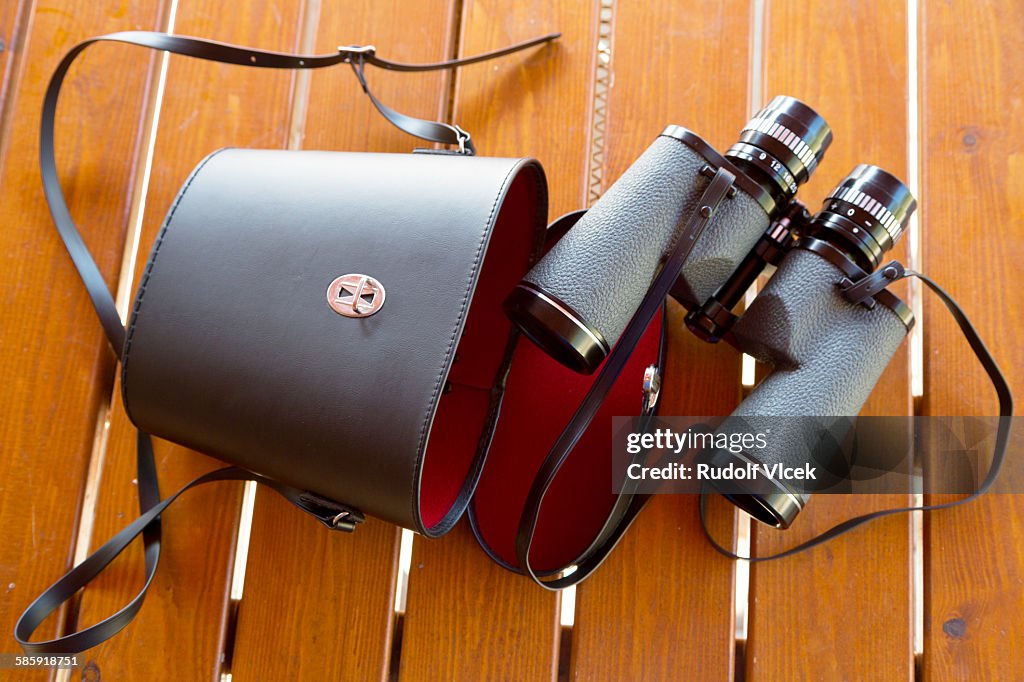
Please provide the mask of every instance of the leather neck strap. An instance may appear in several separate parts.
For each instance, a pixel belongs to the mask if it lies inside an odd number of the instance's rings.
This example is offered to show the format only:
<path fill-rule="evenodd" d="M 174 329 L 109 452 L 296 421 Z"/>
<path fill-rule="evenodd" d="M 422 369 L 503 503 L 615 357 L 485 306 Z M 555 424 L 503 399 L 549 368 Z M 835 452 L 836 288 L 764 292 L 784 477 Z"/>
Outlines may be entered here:
<path fill-rule="evenodd" d="M 529 555 L 544 498 L 566 458 L 593 418 L 656 311 L 674 282 L 694 243 L 704 229 L 708 219 L 697 210 L 679 231 L 683 238 L 678 239 L 668 262 L 658 275 L 582 403 L 545 459 L 530 491 L 519 522 L 516 541 L 517 557 L 524 572 L 538 584 L 550 590 L 562 589 L 581 582 L 603 562 L 651 496 L 637 493 L 627 487 L 620 491 L 600 533 L 571 572 L 548 576 L 538 575 L 532 566 Z M 964 498 L 947 503 L 884 510 L 854 517 L 802 543 L 776 554 L 759 557 L 738 555 L 720 543 L 710 532 L 706 518 L 706 502 L 710 492 L 702 492 L 699 509 L 702 528 L 713 548 L 728 558 L 756 562 L 779 559 L 808 550 L 876 519 L 895 514 L 917 511 L 931 511 L 961 505 L 977 498 L 989 489 L 997 478 L 1003 463 L 1010 433 L 1013 399 L 1006 379 L 975 328 L 959 304 L 935 282 L 923 274 L 905 269 L 893 261 L 857 282 L 847 281 L 842 288 L 841 294 L 853 304 L 874 305 L 873 296 L 886 286 L 905 277 L 916 276 L 936 293 L 951 313 L 992 383 L 999 401 L 1000 417 L 991 467 L 977 491 Z M 714 185 L 723 178 L 720 170 L 697 204 L 714 210 L 726 195 L 721 185 Z M 644 413 L 638 426 L 638 431 L 647 431 L 653 419 L 653 413 Z M 575 222 L 584 212 L 563 216 Z M 634 461 L 643 461 L 648 453 L 643 450 Z"/>
<path fill-rule="evenodd" d="M 74 567 L 33 601 L 16 622 L 15 638 L 28 654 L 75 653 L 93 647 L 118 633 L 135 617 L 152 582 L 159 561 L 161 536 L 160 515 L 180 494 L 201 484 L 226 480 L 251 480 L 263 483 L 334 530 L 352 531 L 363 518 L 361 512 L 235 467 L 222 468 L 196 478 L 168 497 L 161 500 L 150 435 L 139 431 L 137 439 L 138 488 L 140 516 L 80 564 Z M 40 165 L 44 191 L 56 228 L 86 288 L 113 352 L 120 360 L 126 335 L 112 295 L 71 217 L 57 174 L 54 145 L 54 130 L 57 104 L 61 85 L 74 59 L 90 45 L 103 41 L 119 42 L 222 63 L 277 69 L 315 69 L 342 63 L 350 63 L 363 89 L 379 112 L 391 123 L 405 132 L 428 141 L 457 146 L 460 153 L 475 154 L 469 134 L 457 126 L 410 117 L 383 105 L 368 89 L 364 72 L 365 64 L 393 71 L 414 72 L 455 68 L 499 57 L 557 39 L 560 34 L 555 33 L 476 56 L 426 64 L 406 64 L 379 58 L 372 47 L 340 47 L 337 53 L 317 56 L 294 55 L 263 51 L 200 39 L 154 32 L 130 31 L 96 37 L 76 45 L 62 60 L 52 76 L 43 103 L 40 133 Z M 145 581 L 141 590 L 125 607 L 95 625 L 46 642 L 29 642 L 30 637 L 49 614 L 87 585 L 141 533 L 145 550 Z"/>

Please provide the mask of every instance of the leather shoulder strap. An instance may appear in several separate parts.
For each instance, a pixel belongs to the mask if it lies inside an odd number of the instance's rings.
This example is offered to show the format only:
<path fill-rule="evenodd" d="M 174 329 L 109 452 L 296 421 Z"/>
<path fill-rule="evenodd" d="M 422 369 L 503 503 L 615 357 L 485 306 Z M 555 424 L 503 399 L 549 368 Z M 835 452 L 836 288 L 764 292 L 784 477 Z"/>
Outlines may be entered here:
<path fill-rule="evenodd" d="M 379 112 L 390 122 L 403 131 L 427 141 L 456 146 L 464 153 L 471 154 L 475 152 L 470 135 L 456 125 L 424 120 L 402 114 L 382 104 L 369 90 L 363 70 L 366 64 L 395 71 L 412 72 L 453 68 L 499 57 L 554 40 L 561 34 L 553 33 L 481 55 L 427 64 L 408 64 L 387 60 L 376 56 L 374 47 L 340 47 L 336 53 L 310 56 L 271 52 L 190 37 L 143 31 L 126 31 L 92 38 L 77 45 L 64 57 L 51 77 L 43 103 L 40 130 L 40 164 L 44 191 L 57 230 L 88 292 L 114 353 L 119 357 L 123 348 L 125 331 L 117 312 L 113 297 L 70 215 L 57 174 L 54 145 L 55 116 L 61 86 L 72 63 L 89 46 L 98 42 L 118 42 L 221 63 L 264 68 L 289 69 L 316 69 L 343 63 L 351 65 L 363 89 Z"/>
<path fill-rule="evenodd" d="M 195 486 L 219 480 L 254 480 L 266 485 L 331 528 L 352 531 L 363 516 L 355 510 L 234 467 L 224 468 L 199 477 L 169 496 L 161 500 L 150 435 L 139 431 L 137 439 L 138 486 L 140 517 L 42 593 L 21 615 L 15 627 L 15 638 L 28 654 L 77 653 L 105 641 L 123 629 L 137 615 L 157 569 L 160 552 L 160 514 L 181 494 Z M 143 31 L 128 31 L 96 37 L 78 44 L 63 58 L 51 78 L 43 104 L 40 131 L 40 165 L 44 192 L 58 233 L 87 290 L 113 352 L 120 360 L 126 333 L 109 289 L 70 215 L 57 174 L 54 144 L 54 126 L 60 89 L 69 68 L 78 55 L 94 43 L 104 41 L 124 43 L 220 63 L 267 68 L 310 69 L 350 63 L 362 87 L 380 113 L 397 128 L 428 141 L 457 146 L 460 153 L 475 153 L 469 134 L 457 126 L 406 116 L 384 105 L 372 95 L 366 83 L 363 67 L 367 64 L 394 71 L 413 72 L 459 67 L 499 57 L 556 39 L 560 34 L 551 34 L 481 55 L 427 64 L 406 64 L 377 57 L 373 47 L 339 47 L 337 53 L 315 56 L 276 53 L 195 38 Z M 87 585 L 141 533 L 145 550 L 145 583 L 136 596 L 121 610 L 88 628 L 46 642 L 29 642 L 30 637 L 47 616 Z"/>
<path fill-rule="evenodd" d="M 140 500 L 140 516 L 79 564 L 74 567 L 37 597 L 25 610 L 16 623 L 14 637 L 27 654 L 77 653 L 95 646 L 115 635 L 130 623 L 140 609 L 157 570 L 160 553 L 160 514 L 184 492 L 197 486 L 212 482 L 230 480 L 237 481 L 252 480 L 263 484 L 308 513 L 312 514 L 330 529 L 351 532 L 364 518 L 358 511 L 329 501 L 235 467 L 225 467 L 197 477 L 167 498 Z M 123 608 L 94 625 L 54 639 L 40 642 L 28 641 L 46 618 L 93 580 L 140 534 L 144 536 L 145 580 L 142 588 Z M 153 460 L 149 435 L 139 432 L 140 480 L 144 469 L 143 459 Z"/>

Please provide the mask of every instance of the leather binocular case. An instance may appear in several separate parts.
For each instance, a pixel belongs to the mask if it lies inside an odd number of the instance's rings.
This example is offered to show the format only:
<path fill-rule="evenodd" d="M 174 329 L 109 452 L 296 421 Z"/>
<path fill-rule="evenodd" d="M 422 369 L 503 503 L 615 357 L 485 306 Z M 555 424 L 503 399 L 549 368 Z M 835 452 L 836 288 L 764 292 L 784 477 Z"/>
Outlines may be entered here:
<path fill-rule="evenodd" d="M 430 154 L 388 154 L 226 149 L 208 156 L 192 173 L 171 208 L 153 248 L 131 313 L 123 358 L 123 399 L 130 418 L 140 429 L 432 537 L 450 530 L 467 506 L 494 431 L 513 344 L 512 326 L 501 313 L 501 300 L 537 255 L 546 217 L 547 193 L 543 171 L 537 161 Z"/>
<path fill-rule="evenodd" d="M 228 149 L 212 154 L 193 171 L 172 206 L 155 243 L 132 308 L 123 356 L 123 399 L 130 418 L 142 430 L 210 454 L 248 470 L 432 537 L 450 531 L 474 495 L 472 523 L 484 547 L 504 565 L 517 570 L 514 541 L 521 510 L 541 462 L 589 387 L 592 379 L 569 371 L 529 343 L 519 343 L 500 302 L 542 253 L 548 193 L 543 170 L 536 161 L 422 153 L 392 154 Z M 539 572 L 562 570 L 587 550 L 612 506 L 611 447 L 604 428 L 591 428 L 574 450 L 541 512 L 533 558 Z M 659 318 L 606 401 L 602 416 L 636 412 L 645 368 L 659 359 L 661 322 Z"/>

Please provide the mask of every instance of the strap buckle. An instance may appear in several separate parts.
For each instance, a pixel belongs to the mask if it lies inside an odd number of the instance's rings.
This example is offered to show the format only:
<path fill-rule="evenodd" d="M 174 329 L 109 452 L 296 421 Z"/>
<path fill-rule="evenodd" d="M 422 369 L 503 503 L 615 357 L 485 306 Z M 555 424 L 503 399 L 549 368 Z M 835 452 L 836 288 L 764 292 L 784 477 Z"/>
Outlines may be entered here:
<path fill-rule="evenodd" d="M 361 59 L 375 56 L 376 51 L 376 47 L 373 45 L 358 46 L 354 45 L 340 45 L 336 48 L 339 54 L 345 55 L 345 62 L 352 63 L 352 58 L 357 56 Z"/>
<path fill-rule="evenodd" d="M 332 501 L 309 492 L 303 492 L 292 502 L 304 511 L 313 516 L 329 529 L 349 532 L 353 532 L 357 525 L 365 521 L 365 516 L 359 510 Z"/>
<path fill-rule="evenodd" d="M 452 124 L 452 127 L 455 131 L 458 143 L 458 148 L 457 153 L 465 155 L 473 155 L 471 144 L 471 137 L 470 133 L 466 131 L 456 124 Z"/>

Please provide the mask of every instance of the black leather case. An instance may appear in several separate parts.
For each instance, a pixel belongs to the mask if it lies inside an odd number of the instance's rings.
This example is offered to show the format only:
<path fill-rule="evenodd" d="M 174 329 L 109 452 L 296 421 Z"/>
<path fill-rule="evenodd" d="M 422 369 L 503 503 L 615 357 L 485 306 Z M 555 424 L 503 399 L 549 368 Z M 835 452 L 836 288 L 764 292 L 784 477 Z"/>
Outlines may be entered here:
<path fill-rule="evenodd" d="M 477 480 L 494 426 L 513 344 L 510 324 L 501 311 L 501 301 L 537 257 L 547 213 L 546 181 L 536 161 L 429 154 L 366 154 L 310 151 L 222 150 L 205 159 L 189 178 L 171 208 L 152 251 L 132 309 L 123 361 L 123 398 L 129 416 L 141 429 L 433 537 L 449 530 L 465 508 Z M 328 286 L 346 273 L 374 277 L 385 289 L 384 303 L 375 314 L 358 318 L 342 316 L 328 304 Z"/>

